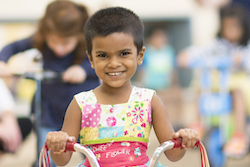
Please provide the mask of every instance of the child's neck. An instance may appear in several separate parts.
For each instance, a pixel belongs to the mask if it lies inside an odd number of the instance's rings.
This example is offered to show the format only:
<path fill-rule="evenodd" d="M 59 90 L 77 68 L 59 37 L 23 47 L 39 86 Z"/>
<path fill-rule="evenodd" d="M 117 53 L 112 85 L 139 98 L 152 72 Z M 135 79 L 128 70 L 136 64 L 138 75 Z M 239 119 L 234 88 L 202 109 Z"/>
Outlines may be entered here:
<path fill-rule="evenodd" d="M 98 87 L 94 90 L 97 100 L 97 102 L 103 104 L 115 104 L 126 103 L 129 99 L 133 87 L 132 85 L 128 85 L 123 87 L 116 88 L 102 85 Z"/>

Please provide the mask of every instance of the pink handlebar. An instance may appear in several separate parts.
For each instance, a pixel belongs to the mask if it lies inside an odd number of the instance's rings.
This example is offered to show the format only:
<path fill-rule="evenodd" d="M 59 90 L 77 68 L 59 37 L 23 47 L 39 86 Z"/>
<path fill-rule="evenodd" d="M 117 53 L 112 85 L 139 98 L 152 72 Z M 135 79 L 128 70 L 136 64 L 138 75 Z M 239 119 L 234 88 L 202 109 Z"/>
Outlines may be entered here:
<path fill-rule="evenodd" d="M 181 146 L 182 142 L 182 139 L 180 138 L 176 138 L 178 139 L 172 139 L 172 142 L 174 142 L 174 147 L 172 148 L 182 148 L 182 144 Z"/>
<path fill-rule="evenodd" d="M 75 151 L 74 146 L 76 143 L 77 142 L 67 142 L 65 148 L 65 152 L 68 151 Z"/>
<path fill-rule="evenodd" d="M 172 148 L 182 148 L 181 143 L 182 143 L 182 139 L 180 138 L 176 138 L 178 139 L 174 139 L 170 140 L 174 143 L 174 147 Z M 65 151 L 75 151 L 74 146 L 76 143 L 77 142 L 67 142 L 66 144 Z M 197 142 L 195 146 L 197 146 L 198 142 Z"/>
<path fill-rule="evenodd" d="M 182 139 L 180 138 L 176 139 L 174 139 L 167 141 L 163 143 L 158 147 L 156 149 L 152 157 L 150 162 L 149 167 L 156 167 L 158 161 L 160 156 L 164 151 L 168 149 L 179 148 L 183 148 L 181 144 L 182 144 Z M 92 167 L 99 167 L 99 164 L 93 152 L 89 149 L 78 143 L 72 142 L 67 142 L 66 144 L 65 151 L 79 151 L 85 154 L 89 160 L 91 164 Z M 199 143 L 199 141 L 194 145 L 197 147 L 198 147 Z"/>

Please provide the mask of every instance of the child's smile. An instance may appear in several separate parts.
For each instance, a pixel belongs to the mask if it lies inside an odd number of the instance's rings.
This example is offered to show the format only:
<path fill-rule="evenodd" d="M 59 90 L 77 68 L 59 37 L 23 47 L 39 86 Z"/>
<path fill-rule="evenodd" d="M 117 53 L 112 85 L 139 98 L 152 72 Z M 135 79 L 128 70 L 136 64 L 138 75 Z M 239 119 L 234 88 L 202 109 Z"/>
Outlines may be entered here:
<path fill-rule="evenodd" d="M 109 73 L 106 73 L 112 77 L 116 77 L 122 75 L 123 72 L 113 72 Z"/>
<path fill-rule="evenodd" d="M 95 70 L 98 77 L 102 79 L 103 83 L 108 85 L 112 87 L 120 87 L 126 84 L 130 84 L 130 79 L 134 74 L 137 68 L 138 63 L 140 65 L 142 61 L 144 53 L 144 50 L 137 55 L 137 50 L 134 44 L 134 40 L 132 36 L 124 33 L 114 33 L 104 37 L 98 36 L 94 38 L 92 42 L 93 46 L 92 51 L 92 56 L 89 55 L 92 66 Z"/>

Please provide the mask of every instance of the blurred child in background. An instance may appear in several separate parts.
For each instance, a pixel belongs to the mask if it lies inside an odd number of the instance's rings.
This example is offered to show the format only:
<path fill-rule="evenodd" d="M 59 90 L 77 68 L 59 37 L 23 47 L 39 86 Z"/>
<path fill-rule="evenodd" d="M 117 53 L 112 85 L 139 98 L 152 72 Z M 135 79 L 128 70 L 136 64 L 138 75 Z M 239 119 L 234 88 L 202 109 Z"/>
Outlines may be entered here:
<path fill-rule="evenodd" d="M 239 5 L 231 5 L 223 6 L 220 11 L 220 27 L 218 35 L 216 39 L 209 44 L 202 47 L 192 46 L 180 53 L 178 57 L 178 65 L 182 67 L 187 67 L 191 64 L 198 59 L 201 60 L 207 61 L 214 56 L 228 56 L 229 61 L 233 62 L 232 66 L 229 68 L 231 75 L 230 81 L 229 85 L 233 100 L 233 113 L 235 128 L 234 132 L 230 140 L 225 144 L 224 151 L 226 155 L 237 157 L 240 157 L 246 154 L 248 150 L 249 142 L 248 136 L 245 134 L 246 126 L 246 115 L 250 116 L 250 84 L 248 76 L 246 74 L 250 72 L 249 66 L 250 58 L 250 42 L 249 44 L 250 34 L 249 17 L 245 8 Z"/>
<path fill-rule="evenodd" d="M 175 53 L 173 48 L 169 43 L 167 34 L 164 29 L 158 28 L 157 28 L 151 31 L 146 47 L 147 49 L 145 52 L 145 58 L 143 63 L 141 67 L 140 68 L 140 73 L 139 77 L 141 77 L 141 82 L 139 81 L 143 86 L 153 89 L 158 90 L 165 90 L 169 88 L 171 84 L 174 66 L 174 61 Z"/>
<path fill-rule="evenodd" d="M 17 119 L 14 113 L 13 112 L 15 108 L 15 103 L 11 93 L 6 85 L 2 79 L 0 77 L 0 130 L 0 151 L 7 152 L 15 153 L 18 149 L 20 145 L 22 140 L 24 140 L 29 133 L 30 133 L 32 125 L 31 126 L 31 121 L 27 118 L 23 118 Z"/>
<path fill-rule="evenodd" d="M 71 1 L 58 0 L 50 3 L 47 7 L 44 15 L 38 24 L 37 31 L 33 36 L 19 41 L 14 42 L 4 47 L 0 53 L 0 77 L 12 76 L 12 74 L 6 63 L 11 56 L 19 52 L 22 52 L 31 48 L 37 48 L 42 54 L 43 70 L 50 70 L 62 74 L 62 79 L 53 80 L 53 83 L 42 83 L 42 93 L 41 97 L 42 103 L 42 111 L 40 133 L 41 139 L 39 145 L 40 149 L 41 149 L 45 141 L 47 133 L 52 130 L 60 130 L 66 109 L 71 100 L 72 96 L 83 90 L 89 90 L 94 88 L 99 85 L 99 81 L 94 71 L 91 67 L 86 55 L 86 44 L 84 36 L 84 26 L 85 22 L 88 18 L 87 8 L 81 4 L 77 4 Z"/>
<path fill-rule="evenodd" d="M 176 82 L 175 69 L 175 52 L 169 41 L 169 38 L 166 29 L 160 27 L 156 27 L 150 31 L 146 41 L 146 46 L 145 57 L 142 65 L 138 67 L 137 79 L 137 83 L 141 86 L 147 87 L 156 90 L 158 95 L 162 100 L 165 105 L 168 109 L 171 123 L 176 127 L 181 126 L 179 119 L 180 114 L 179 113 L 181 109 L 181 92 Z"/>

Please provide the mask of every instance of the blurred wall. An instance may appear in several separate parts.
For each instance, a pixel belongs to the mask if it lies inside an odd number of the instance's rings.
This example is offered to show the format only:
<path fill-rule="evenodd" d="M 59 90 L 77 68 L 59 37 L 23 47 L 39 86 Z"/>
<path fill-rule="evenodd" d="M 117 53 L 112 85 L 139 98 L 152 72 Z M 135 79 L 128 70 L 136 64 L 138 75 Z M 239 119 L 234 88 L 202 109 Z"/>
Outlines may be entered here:
<path fill-rule="evenodd" d="M 75 0 L 76 2 L 85 3 L 89 8 L 90 14 L 101 8 L 109 6 L 121 6 L 126 7 L 132 10 L 136 13 L 142 18 L 180 18 L 186 17 L 190 18 L 191 22 L 191 28 L 192 44 L 202 44 L 207 42 L 213 38 L 216 33 L 218 25 L 217 16 L 217 12 L 215 8 L 209 7 L 202 7 L 197 4 L 194 0 L 133 0 Z M 12 22 L 33 22 L 40 18 L 43 14 L 46 6 L 52 0 L 0 0 L 0 24 Z M 4 32 L 2 31 L 0 26 L 0 36 L 2 36 Z M 0 47 L 1 49 L 2 43 L 0 38 Z"/>

